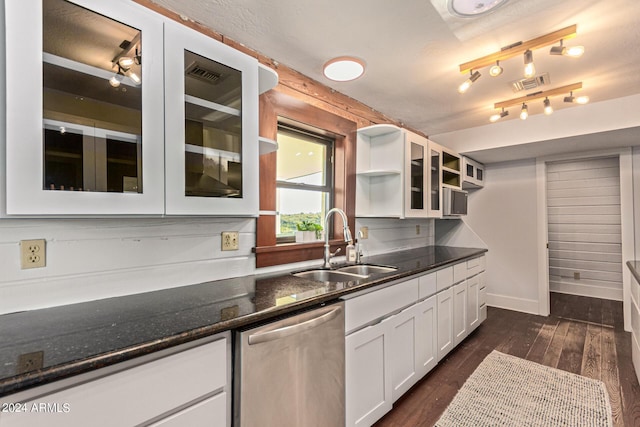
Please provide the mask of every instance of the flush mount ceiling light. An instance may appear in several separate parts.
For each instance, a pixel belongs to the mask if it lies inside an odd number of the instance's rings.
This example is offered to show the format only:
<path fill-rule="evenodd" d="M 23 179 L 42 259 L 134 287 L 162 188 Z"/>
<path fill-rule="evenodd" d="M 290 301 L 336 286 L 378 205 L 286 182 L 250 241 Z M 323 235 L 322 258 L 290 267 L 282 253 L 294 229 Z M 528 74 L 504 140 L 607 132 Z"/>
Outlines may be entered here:
<path fill-rule="evenodd" d="M 470 77 L 461 84 L 458 88 L 458 92 L 462 94 L 466 92 L 473 83 L 481 77 L 481 74 L 477 71 L 473 72 L 470 72 Z"/>
<path fill-rule="evenodd" d="M 458 17 L 468 18 L 480 16 L 489 13 L 507 2 L 509 0 L 448 0 L 447 3 L 448 9 L 451 14 Z"/>
<path fill-rule="evenodd" d="M 496 64 L 492 66 L 489 70 L 489 72 L 490 76 L 495 77 L 496 77 L 502 74 L 503 70 L 503 68 L 499 65 L 499 61 L 496 61 Z"/>
<path fill-rule="evenodd" d="M 323 73 L 328 79 L 341 82 L 355 80 L 364 74 L 365 68 L 365 63 L 360 59 L 348 56 L 343 56 L 341 57 L 333 58 L 324 64 L 323 69 Z"/>
<path fill-rule="evenodd" d="M 568 48 L 563 46 L 563 41 L 561 38 L 559 46 L 553 46 L 550 50 L 550 55 L 560 55 L 567 56 L 575 58 L 581 57 L 584 52 L 584 46 L 573 46 Z"/>

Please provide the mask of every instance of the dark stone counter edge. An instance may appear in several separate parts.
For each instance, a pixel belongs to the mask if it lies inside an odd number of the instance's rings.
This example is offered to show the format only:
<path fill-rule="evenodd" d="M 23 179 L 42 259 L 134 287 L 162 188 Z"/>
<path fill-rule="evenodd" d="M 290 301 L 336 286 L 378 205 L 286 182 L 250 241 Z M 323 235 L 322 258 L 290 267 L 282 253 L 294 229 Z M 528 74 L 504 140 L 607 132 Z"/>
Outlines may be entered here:
<path fill-rule="evenodd" d="M 92 371 L 166 349 L 220 333 L 247 326 L 325 303 L 335 301 L 345 295 L 411 276 L 423 273 L 476 257 L 489 250 L 479 248 L 477 252 L 462 257 L 454 258 L 422 268 L 390 274 L 371 280 L 365 281 L 359 285 L 317 296 L 304 300 L 226 321 L 216 323 L 160 339 L 97 355 L 92 357 L 54 366 L 5 379 L 0 382 L 0 398 L 5 396 L 49 383 Z M 640 282 L 638 274 L 630 264 L 630 269 Z"/>
<path fill-rule="evenodd" d="M 633 261 L 627 261 L 627 265 L 632 273 L 636 280 L 640 283 L 640 261 L 636 260 L 631 260 Z"/>

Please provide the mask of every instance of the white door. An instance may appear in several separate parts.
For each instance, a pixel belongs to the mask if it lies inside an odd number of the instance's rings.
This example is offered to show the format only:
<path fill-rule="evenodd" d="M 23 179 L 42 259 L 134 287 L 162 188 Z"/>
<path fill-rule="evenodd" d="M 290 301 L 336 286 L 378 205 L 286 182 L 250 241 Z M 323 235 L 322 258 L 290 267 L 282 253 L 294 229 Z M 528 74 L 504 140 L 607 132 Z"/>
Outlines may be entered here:
<path fill-rule="evenodd" d="M 467 323 L 467 283 L 466 280 L 453 287 L 453 309 L 454 317 L 453 315 L 454 339 L 454 346 L 458 345 L 468 334 Z"/>
<path fill-rule="evenodd" d="M 623 290 L 622 279 L 623 273 L 620 196 L 620 171 L 618 156 L 547 163 L 547 205 L 548 227 L 549 289 L 553 291 L 585 296 L 621 300 Z"/>
<path fill-rule="evenodd" d="M 419 313 L 417 305 L 413 305 L 401 312 L 384 320 L 385 323 L 389 323 L 390 329 L 390 354 L 388 366 L 391 372 L 392 394 L 392 399 L 394 402 L 408 390 L 419 379 L 416 370 L 418 364 L 416 360 L 417 348 L 417 324 Z"/>
<path fill-rule="evenodd" d="M 480 323 L 479 303 L 480 275 L 477 275 L 467 280 L 467 329 L 469 333 L 475 329 Z"/>

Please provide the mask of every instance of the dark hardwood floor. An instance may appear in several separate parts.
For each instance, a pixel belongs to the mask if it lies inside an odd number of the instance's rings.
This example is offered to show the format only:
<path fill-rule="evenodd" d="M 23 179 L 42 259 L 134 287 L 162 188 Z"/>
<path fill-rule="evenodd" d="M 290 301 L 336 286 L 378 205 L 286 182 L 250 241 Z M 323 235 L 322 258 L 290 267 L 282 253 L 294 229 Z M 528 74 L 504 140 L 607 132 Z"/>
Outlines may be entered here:
<path fill-rule="evenodd" d="M 465 381 L 485 357 L 494 349 L 512 355 L 603 381 L 607 388 L 611 403 L 614 426 L 640 426 L 640 388 L 632 365 L 630 334 L 623 329 L 622 303 L 613 301 L 551 293 L 551 315 L 547 317 L 533 315 L 489 307 L 487 320 L 452 352 L 432 371 L 395 403 L 393 410 L 374 425 L 378 427 L 409 427 L 434 425 Z"/>

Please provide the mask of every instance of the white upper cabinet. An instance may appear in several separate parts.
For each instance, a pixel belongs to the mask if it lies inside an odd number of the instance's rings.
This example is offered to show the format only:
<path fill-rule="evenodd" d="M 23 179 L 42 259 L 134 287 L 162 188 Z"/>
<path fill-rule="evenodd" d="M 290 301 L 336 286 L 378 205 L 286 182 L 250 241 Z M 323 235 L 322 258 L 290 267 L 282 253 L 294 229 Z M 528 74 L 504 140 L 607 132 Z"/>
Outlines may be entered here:
<path fill-rule="evenodd" d="M 484 186 L 484 165 L 469 158 L 463 155 L 462 160 L 462 169 L 463 175 L 462 188 L 467 189 L 471 189 L 480 188 Z"/>
<path fill-rule="evenodd" d="M 442 166 L 442 158 L 439 148 L 431 149 L 431 142 L 423 137 L 393 125 L 381 124 L 358 129 L 356 181 L 356 217 L 393 217 L 397 218 L 414 217 L 441 217 L 440 177 L 439 172 Z M 436 174 L 432 174 L 432 168 L 439 170 Z"/>
<path fill-rule="evenodd" d="M 166 22 L 165 28 L 165 99 L 166 213 L 182 215 L 237 215 L 258 216 L 258 61 L 253 58 L 195 31 L 173 22 Z"/>
<path fill-rule="evenodd" d="M 162 214 L 164 210 L 164 148 L 163 122 L 162 20 L 147 9 L 128 1 L 73 0 L 23 0 L 4 2 L 5 11 L 6 51 L 5 61 L 6 79 L 6 211 L 6 215 L 34 215 Z"/>

